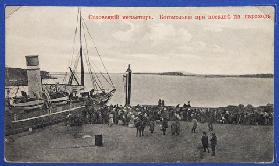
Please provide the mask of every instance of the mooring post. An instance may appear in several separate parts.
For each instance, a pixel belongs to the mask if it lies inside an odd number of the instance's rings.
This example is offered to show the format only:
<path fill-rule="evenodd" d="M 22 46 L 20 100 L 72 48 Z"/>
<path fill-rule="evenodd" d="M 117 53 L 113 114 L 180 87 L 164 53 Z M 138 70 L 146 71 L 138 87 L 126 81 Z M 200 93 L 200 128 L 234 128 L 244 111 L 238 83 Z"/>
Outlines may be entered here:
<path fill-rule="evenodd" d="M 130 68 L 130 64 L 129 64 L 127 69 L 126 72 L 126 84 L 125 88 L 126 96 L 125 105 L 130 105 L 131 97 L 131 80 L 132 72 Z"/>

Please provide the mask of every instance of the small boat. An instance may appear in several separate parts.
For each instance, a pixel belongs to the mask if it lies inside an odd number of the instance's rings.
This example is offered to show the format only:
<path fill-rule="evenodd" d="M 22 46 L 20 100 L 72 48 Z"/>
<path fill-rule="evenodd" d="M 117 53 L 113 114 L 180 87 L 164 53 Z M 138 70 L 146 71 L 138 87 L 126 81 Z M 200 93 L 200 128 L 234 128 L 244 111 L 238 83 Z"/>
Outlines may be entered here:
<path fill-rule="evenodd" d="M 53 86 L 55 86 L 54 88 L 46 89 L 46 87 L 43 87 L 43 94 L 45 95 L 43 95 L 46 100 L 47 100 L 50 105 L 56 105 L 56 106 L 60 105 L 64 105 L 68 103 L 69 101 L 69 93 L 61 90 L 59 91 L 56 85 Z"/>
<path fill-rule="evenodd" d="M 45 100 L 41 99 L 30 98 L 26 96 L 21 96 L 23 97 L 15 97 L 12 99 L 10 101 L 9 105 L 13 108 L 25 110 L 31 110 L 38 109 L 42 108 L 45 102 Z"/>
<path fill-rule="evenodd" d="M 30 101 L 22 103 L 11 103 L 11 106 L 17 108 L 17 109 L 30 110 L 39 109 L 43 107 L 45 101 L 43 100 L 32 100 L 34 101 Z"/>
<path fill-rule="evenodd" d="M 69 101 L 69 97 L 68 96 L 65 96 L 61 97 L 50 99 L 50 103 L 58 105 L 63 105 L 68 103 Z"/>

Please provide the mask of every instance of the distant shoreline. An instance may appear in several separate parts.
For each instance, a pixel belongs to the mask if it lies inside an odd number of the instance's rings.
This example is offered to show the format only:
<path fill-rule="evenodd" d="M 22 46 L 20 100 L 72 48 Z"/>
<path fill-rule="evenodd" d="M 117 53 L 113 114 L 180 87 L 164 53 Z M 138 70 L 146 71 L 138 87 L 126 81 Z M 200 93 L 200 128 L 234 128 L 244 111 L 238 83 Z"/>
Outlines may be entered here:
<path fill-rule="evenodd" d="M 27 69 L 18 68 L 14 68 L 6 67 L 5 70 L 5 86 L 27 86 L 28 82 L 27 73 Z M 42 80 L 43 79 L 57 79 L 57 78 L 52 76 L 49 72 L 41 70 L 40 72 Z"/>
<path fill-rule="evenodd" d="M 234 75 L 217 74 L 185 74 L 181 72 L 170 72 L 154 73 L 145 73 L 137 72 L 132 74 L 142 74 L 155 75 L 159 75 L 176 76 L 193 76 L 198 77 L 215 78 L 230 77 L 247 78 L 272 78 L 275 76 L 272 74 L 250 74 Z"/>
<path fill-rule="evenodd" d="M 274 75 L 269 73 L 261 74 L 245 74 L 237 75 L 217 74 L 196 74 L 192 73 L 174 72 L 157 72 L 159 73 L 151 72 L 133 72 L 133 74 L 138 75 L 152 75 L 171 76 L 187 76 L 194 77 L 213 78 L 266 78 L 271 79 L 275 76 Z M 23 85 L 27 85 L 27 73 L 26 69 L 6 67 L 6 74 L 5 85 L 7 86 L 12 85 L 16 86 Z M 41 71 L 41 75 L 42 79 L 56 79 L 55 75 L 63 75 L 67 73 L 65 72 L 53 72 Z M 109 73 L 112 74 L 125 74 L 123 73 Z"/>
<path fill-rule="evenodd" d="M 145 72 L 134 72 L 131 74 L 140 75 L 154 75 L 177 76 L 188 76 L 197 77 L 214 78 L 232 77 L 245 78 L 273 78 L 274 76 L 274 75 L 269 73 L 265 74 L 239 74 L 241 75 L 234 74 L 230 75 L 224 74 L 195 74 L 189 73 L 191 74 L 185 74 L 181 72 L 163 72 L 159 73 Z M 50 72 L 51 75 L 62 75 L 66 74 L 66 72 Z M 111 74 L 126 74 L 124 73 L 108 73 Z M 86 73 L 84 74 L 88 74 L 90 73 Z M 98 73 L 96 74 L 101 74 L 99 73 Z"/>

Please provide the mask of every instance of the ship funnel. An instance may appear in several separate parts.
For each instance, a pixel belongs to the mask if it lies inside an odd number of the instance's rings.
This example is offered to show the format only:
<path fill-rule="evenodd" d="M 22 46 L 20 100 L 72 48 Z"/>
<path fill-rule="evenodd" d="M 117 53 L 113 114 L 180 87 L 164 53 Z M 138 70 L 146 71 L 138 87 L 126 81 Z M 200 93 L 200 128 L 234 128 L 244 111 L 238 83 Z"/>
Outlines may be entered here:
<path fill-rule="evenodd" d="M 40 71 L 38 55 L 30 55 L 26 56 L 27 71 L 28 83 L 28 94 L 30 97 L 31 98 L 41 98 L 42 92 L 42 87 Z"/>

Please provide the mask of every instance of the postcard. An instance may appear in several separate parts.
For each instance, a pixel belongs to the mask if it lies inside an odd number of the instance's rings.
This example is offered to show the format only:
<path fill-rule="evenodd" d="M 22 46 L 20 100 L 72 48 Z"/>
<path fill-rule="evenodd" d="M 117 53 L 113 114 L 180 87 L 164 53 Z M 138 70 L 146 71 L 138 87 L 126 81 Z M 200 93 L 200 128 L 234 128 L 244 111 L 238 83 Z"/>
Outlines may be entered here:
<path fill-rule="evenodd" d="M 243 163 L 274 162 L 274 36 L 275 10 L 273 6 L 213 7 L 98 7 L 34 6 L 6 6 L 5 11 L 5 147 L 4 151 L 5 161 L 11 163 L 73 163 L 80 163 L 167 162 L 171 163 L 178 162 L 185 163 L 194 162 L 203 163 L 207 162 L 222 163 Z"/>

